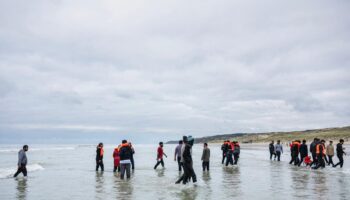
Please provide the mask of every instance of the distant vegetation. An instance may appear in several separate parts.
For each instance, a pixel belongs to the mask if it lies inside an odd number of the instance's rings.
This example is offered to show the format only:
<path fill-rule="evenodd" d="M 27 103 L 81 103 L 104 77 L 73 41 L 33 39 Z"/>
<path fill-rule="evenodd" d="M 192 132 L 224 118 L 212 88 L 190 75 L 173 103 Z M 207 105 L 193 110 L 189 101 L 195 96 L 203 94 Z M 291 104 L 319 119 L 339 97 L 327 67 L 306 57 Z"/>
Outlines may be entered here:
<path fill-rule="evenodd" d="M 308 141 L 312 141 L 316 137 L 321 139 L 337 141 L 341 138 L 348 142 L 350 138 L 350 126 L 345 127 L 337 128 L 330 128 L 310 130 L 301 131 L 283 132 L 254 133 L 244 133 L 228 134 L 211 136 L 199 138 L 195 138 L 195 143 L 202 143 L 206 142 L 215 143 L 221 143 L 225 140 L 233 140 L 238 141 L 242 143 L 264 143 L 269 142 L 272 140 L 276 141 L 281 139 L 281 142 L 289 142 L 297 139 L 301 140 L 305 139 Z M 179 141 L 170 141 L 166 143 L 173 144 L 171 143 L 176 143 Z"/>

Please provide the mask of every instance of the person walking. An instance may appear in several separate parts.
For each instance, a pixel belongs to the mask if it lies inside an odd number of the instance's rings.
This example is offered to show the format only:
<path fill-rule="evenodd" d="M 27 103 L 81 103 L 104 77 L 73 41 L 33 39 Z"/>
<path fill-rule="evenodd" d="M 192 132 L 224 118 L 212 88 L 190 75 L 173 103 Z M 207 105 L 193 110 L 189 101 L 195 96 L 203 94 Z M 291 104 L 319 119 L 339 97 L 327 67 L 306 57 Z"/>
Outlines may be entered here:
<path fill-rule="evenodd" d="M 181 156 L 182 158 L 181 150 L 183 143 L 183 142 L 184 141 L 180 140 L 176 148 L 175 149 L 174 157 L 174 161 L 177 161 L 178 165 L 178 171 L 180 172 L 182 171 L 182 167 Z"/>
<path fill-rule="evenodd" d="M 120 162 L 120 167 L 121 171 L 120 178 L 123 179 L 124 179 L 125 173 L 126 171 L 127 179 L 129 179 L 131 175 L 130 176 L 131 160 L 132 154 L 132 150 L 130 146 L 127 142 L 127 140 L 122 140 L 122 142 L 121 146 L 119 150 Z"/>
<path fill-rule="evenodd" d="M 114 163 L 114 167 L 113 172 L 116 172 L 118 170 L 119 173 L 120 171 L 120 159 L 119 150 L 120 146 L 119 146 L 115 148 L 113 154 Z"/>
<path fill-rule="evenodd" d="M 180 179 L 176 181 L 176 184 L 178 184 L 182 181 L 183 185 L 184 184 L 188 183 L 191 177 L 193 182 L 193 183 L 197 182 L 196 175 L 193 169 L 193 162 L 191 152 L 194 141 L 192 137 L 190 135 L 189 137 L 185 136 L 184 135 L 183 140 L 184 150 L 182 156 L 183 162 L 183 166 L 184 172 Z"/>
<path fill-rule="evenodd" d="M 294 165 L 298 165 L 299 164 L 299 160 L 298 158 L 299 152 L 300 142 L 301 141 L 297 140 L 293 142 L 291 146 L 291 161 L 288 163 L 291 164 L 294 162 Z"/>
<path fill-rule="evenodd" d="M 229 141 L 226 140 L 226 142 L 225 140 L 221 147 L 222 153 L 222 164 L 224 164 L 225 160 L 226 156 L 227 157 L 226 153 L 227 154 L 229 147 Z"/>
<path fill-rule="evenodd" d="M 208 172 L 209 170 L 210 154 L 210 149 L 208 148 L 208 144 L 206 143 L 204 143 L 204 146 L 202 156 L 201 158 L 202 162 L 202 167 L 204 172 L 205 170 L 206 168 Z"/>
<path fill-rule="evenodd" d="M 132 151 L 131 160 L 130 158 L 131 162 L 131 169 L 134 170 L 135 168 L 134 157 L 135 151 L 133 146 L 131 142 L 129 142 L 129 145 Z"/>
<path fill-rule="evenodd" d="M 302 144 L 300 146 L 300 161 L 298 165 L 300 167 L 302 163 L 305 163 L 304 160 L 306 156 L 307 158 L 308 154 L 308 149 L 305 138 L 302 142 Z"/>
<path fill-rule="evenodd" d="M 280 140 L 278 140 L 276 145 L 275 146 L 275 150 L 277 158 L 277 161 L 280 161 L 281 154 L 283 154 L 283 147 L 280 143 Z"/>
<path fill-rule="evenodd" d="M 26 153 L 28 150 L 29 149 L 28 145 L 24 145 L 20 151 L 18 152 L 18 156 L 17 171 L 14 175 L 13 177 L 17 177 L 20 173 L 23 173 L 24 177 L 27 177 L 27 171 L 26 167 L 28 160 L 26 154 Z"/>
<path fill-rule="evenodd" d="M 316 146 L 317 163 L 317 164 L 313 169 L 323 168 L 325 167 L 325 163 L 324 159 L 326 155 L 325 140 L 321 140 L 321 142 L 319 142 Z"/>
<path fill-rule="evenodd" d="M 311 166 L 315 164 L 317 164 L 317 159 L 316 150 L 316 146 L 319 142 L 319 139 L 318 138 L 314 138 L 314 140 L 310 145 L 310 150 L 312 158 L 312 163 L 309 165 Z"/>
<path fill-rule="evenodd" d="M 328 157 L 328 166 L 330 165 L 334 166 L 333 159 L 334 154 L 334 150 L 333 141 L 330 141 L 328 146 L 326 148 L 326 153 Z"/>
<path fill-rule="evenodd" d="M 104 171 L 103 156 L 104 154 L 103 143 L 99 143 L 96 150 L 96 170 L 97 172 L 100 166 L 101 168 L 102 173 Z"/>
<path fill-rule="evenodd" d="M 234 147 L 233 143 L 230 142 L 228 148 L 228 150 L 226 154 L 226 162 L 225 166 L 228 166 L 228 164 L 233 165 L 233 155 Z"/>
<path fill-rule="evenodd" d="M 339 164 L 341 169 L 343 166 L 344 161 L 343 159 L 343 155 L 346 155 L 345 150 L 344 152 L 345 148 L 343 148 L 344 140 L 342 139 L 340 139 L 339 143 L 338 143 L 336 148 L 337 156 L 339 160 L 339 162 L 335 165 L 333 166 L 336 167 L 337 167 Z"/>
<path fill-rule="evenodd" d="M 240 146 L 238 142 L 237 141 L 233 142 L 234 146 L 233 154 L 234 160 L 234 161 L 233 165 L 237 165 L 240 153 Z"/>
<path fill-rule="evenodd" d="M 274 145 L 274 141 L 270 141 L 272 142 L 269 144 L 270 160 L 272 160 L 273 155 L 275 160 L 276 158 L 275 148 Z"/>
<path fill-rule="evenodd" d="M 166 158 L 168 156 L 164 153 L 163 148 L 163 142 L 159 142 L 159 146 L 157 150 L 157 162 L 155 166 L 154 167 L 155 170 L 157 168 L 160 163 L 164 169 L 164 167 L 163 154 Z"/>

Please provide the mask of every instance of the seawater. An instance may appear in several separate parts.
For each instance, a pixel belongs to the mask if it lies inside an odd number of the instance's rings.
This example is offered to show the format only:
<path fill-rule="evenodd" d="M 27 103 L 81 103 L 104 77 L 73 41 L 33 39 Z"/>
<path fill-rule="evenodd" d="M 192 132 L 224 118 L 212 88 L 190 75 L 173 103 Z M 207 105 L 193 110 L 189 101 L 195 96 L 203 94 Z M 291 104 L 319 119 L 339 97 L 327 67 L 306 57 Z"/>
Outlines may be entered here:
<path fill-rule="evenodd" d="M 210 172 L 202 172 L 201 162 L 202 144 L 194 144 L 193 151 L 194 167 L 198 180 L 197 184 L 178 185 L 174 184 L 181 174 L 177 170 L 177 164 L 174 160 L 174 150 L 176 145 L 165 144 L 164 149 L 168 156 L 165 160 L 165 168 L 153 169 L 156 159 L 157 145 L 135 145 L 135 160 L 136 168 L 130 180 L 120 180 L 119 175 L 113 173 L 113 160 L 112 156 L 114 145 L 105 145 L 105 154 L 104 159 L 105 169 L 104 173 L 94 171 L 95 165 L 95 151 L 96 145 L 31 145 L 27 155 L 29 160 L 27 180 L 21 177 L 15 179 L 11 177 L 16 170 L 17 154 L 22 145 L 0 145 L 0 199 L 6 200 L 17 199 L 31 199 L 35 200 L 60 199 L 82 200 L 89 199 L 220 199 L 226 198 L 257 199 L 350 199 L 348 190 L 350 185 L 350 167 L 349 156 L 345 156 L 345 164 L 343 169 L 327 167 L 320 170 L 314 170 L 304 167 L 297 167 L 288 164 L 291 154 L 286 146 L 281 162 L 269 161 L 268 145 L 242 145 L 241 157 L 237 166 L 224 167 L 221 163 L 221 154 L 220 145 L 209 144 L 211 152 Z M 335 163 L 339 160 L 334 157 Z"/>

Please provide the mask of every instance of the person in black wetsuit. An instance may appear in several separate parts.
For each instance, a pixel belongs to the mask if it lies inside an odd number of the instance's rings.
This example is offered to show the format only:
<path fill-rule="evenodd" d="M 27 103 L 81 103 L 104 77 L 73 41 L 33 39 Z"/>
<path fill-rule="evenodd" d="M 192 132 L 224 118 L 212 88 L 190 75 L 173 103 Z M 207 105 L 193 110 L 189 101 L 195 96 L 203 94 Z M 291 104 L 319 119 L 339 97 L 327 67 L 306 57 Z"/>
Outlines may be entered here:
<path fill-rule="evenodd" d="M 188 136 L 184 136 L 183 139 L 184 146 L 185 144 L 183 155 L 183 166 L 184 172 L 180 179 L 176 181 L 176 184 L 178 184 L 182 181 L 183 184 L 185 184 L 190 181 L 189 180 L 191 177 L 193 182 L 193 183 L 197 182 L 196 175 L 193 169 L 193 162 L 191 154 L 191 151 L 193 144 L 194 141 L 191 136 L 187 137 Z"/>
<path fill-rule="evenodd" d="M 302 166 L 300 165 L 304 162 L 304 158 L 308 156 L 308 148 L 306 142 L 306 140 L 303 140 L 301 145 L 300 146 L 300 161 L 298 165 L 298 166 Z"/>
<path fill-rule="evenodd" d="M 99 167 L 101 167 L 101 171 L 104 171 L 103 157 L 104 153 L 103 147 L 103 143 L 99 143 L 96 150 L 96 171 L 98 171 Z"/>
<path fill-rule="evenodd" d="M 269 144 L 270 160 L 272 160 L 273 155 L 275 160 L 276 158 L 275 148 L 274 145 L 274 141 L 270 141 L 272 142 Z"/>
<path fill-rule="evenodd" d="M 21 173 L 23 173 L 24 177 L 27 177 L 27 171 L 26 167 L 27 163 L 28 162 L 27 157 L 25 152 L 28 151 L 28 145 L 24 145 L 22 149 L 18 152 L 18 161 L 17 165 L 18 167 L 17 171 L 14 175 L 14 177 L 16 177 Z"/>
<path fill-rule="evenodd" d="M 337 167 L 339 164 L 341 169 L 343 166 L 344 161 L 343 159 L 343 155 L 347 155 L 346 154 L 344 151 L 345 148 L 343 148 L 344 140 L 342 139 L 341 138 L 339 143 L 338 143 L 336 148 L 337 156 L 339 160 L 339 162 L 335 165 L 332 167 Z"/>

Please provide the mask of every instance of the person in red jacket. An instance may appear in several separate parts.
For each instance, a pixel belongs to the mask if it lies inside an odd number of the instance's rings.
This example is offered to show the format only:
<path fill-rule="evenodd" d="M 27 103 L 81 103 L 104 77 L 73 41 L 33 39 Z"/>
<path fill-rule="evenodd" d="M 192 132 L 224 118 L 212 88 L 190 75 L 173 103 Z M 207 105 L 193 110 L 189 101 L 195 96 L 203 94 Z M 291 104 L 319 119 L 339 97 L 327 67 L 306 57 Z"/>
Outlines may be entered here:
<path fill-rule="evenodd" d="M 115 148 L 113 153 L 114 163 L 114 168 L 113 172 L 116 172 L 117 169 L 119 173 L 120 171 L 120 161 L 119 150 L 120 144 L 119 146 Z"/>
<path fill-rule="evenodd" d="M 160 141 L 159 146 L 157 150 L 157 162 L 155 166 L 154 167 L 155 170 L 157 168 L 160 163 L 164 169 L 164 167 L 163 154 L 166 158 L 168 156 L 164 153 L 163 148 L 163 142 L 161 142 Z"/>

